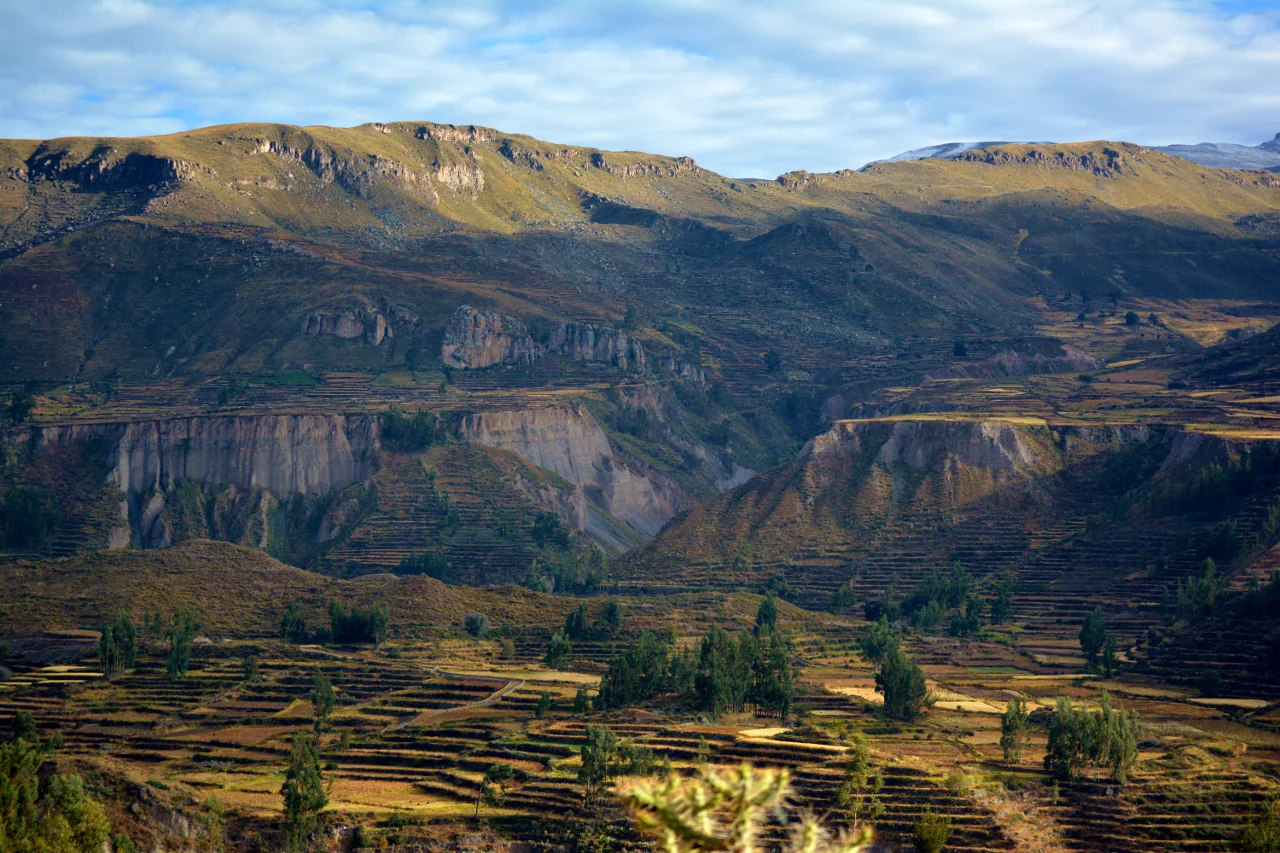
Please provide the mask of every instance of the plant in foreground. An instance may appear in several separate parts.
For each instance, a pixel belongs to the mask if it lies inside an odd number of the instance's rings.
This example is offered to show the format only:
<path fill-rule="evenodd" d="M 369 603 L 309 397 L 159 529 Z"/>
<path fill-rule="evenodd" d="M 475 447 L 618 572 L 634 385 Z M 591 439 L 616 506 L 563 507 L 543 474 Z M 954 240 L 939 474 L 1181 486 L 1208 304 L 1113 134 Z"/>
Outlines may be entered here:
<path fill-rule="evenodd" d="M 687 778 L 673 774 L 662 780 L 649 778 L 625 783 L 619 786 L 620 797 L 641 829 L 658 836 L 663 853 L 700 853 L 704 851 L 724 851 L 728 853 L 754 853 L 762 848 L 759 838 L 760 828 L 770 813 L 784 809 L 790 787 L 789 773 L 786 769 L 756 768 L 745 764 L 735 769 L 704 769 L 698 776 Z M 866 828 L 857 836 L 842 835 L 835 838 L 812 814 L 802 813 L 796 817 L 796 827 L 785 853 L 856 853 L 865 849 L 872 833 Z"/>

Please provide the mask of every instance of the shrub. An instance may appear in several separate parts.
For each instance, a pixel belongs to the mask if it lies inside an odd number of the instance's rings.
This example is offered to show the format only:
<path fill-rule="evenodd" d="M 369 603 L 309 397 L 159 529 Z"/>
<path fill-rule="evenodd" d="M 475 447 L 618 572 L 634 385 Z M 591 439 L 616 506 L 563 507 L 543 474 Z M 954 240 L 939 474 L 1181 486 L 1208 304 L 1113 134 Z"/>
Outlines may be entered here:
<path fill-rule="evenodd" d="M 404 452 L 419 452 L 434 444 L 437 436 L 437 426 L 435 417 L 430 412 L 420 411 L 407 415 L 393 405 L 381 418 L 381 438 L 383 444 L 393 450 Z"/>
<path fill-rule="evenodd" d="M 364 610 L 353 605 L 349 610 L 336 601 L 331 600 L 328 609 L 331 637 L 335 643 L 371 643 L 377 648 L 388 636 L 389 611 L 386 605 L 376 605 Z"/>
<path fill-rule="evenodd" d="M 935 813 L 930 806 L 925 808 L 912 824 L 912 838 L 917 850 L 921 853 L 941 853 L 950 837 L 952 828 L 950 818 Z"/>
<path fill-rule="evenodd" d="M 572 654 L 572 643 L 562 630 L 558 629 L 552 636 L 549 642 L 547 651 L 544 657 L 545 664 L 554 669 L 559 669 L 566 663 Z"/>
<path fill-rule="evenodd" d="M 471 613 L 466 616 L 464 622 L 467 633 L 473 637 L 480 638 L 485 637 L 490 632 L 491 628 L 489 617 L 483 613 Z"/>

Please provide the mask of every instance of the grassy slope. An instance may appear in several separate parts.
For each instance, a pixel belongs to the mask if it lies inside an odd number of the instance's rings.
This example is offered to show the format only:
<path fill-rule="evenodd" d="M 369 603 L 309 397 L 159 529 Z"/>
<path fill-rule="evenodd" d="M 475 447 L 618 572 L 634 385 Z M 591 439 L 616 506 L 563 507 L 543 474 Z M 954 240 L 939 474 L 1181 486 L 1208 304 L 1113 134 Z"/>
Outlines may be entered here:
<path fill-rule="evenodd" d="M 275 633 L 286 601 L 299 601 L 310 625 L 325 624 L 324 610 L 330 599 L 363 606 L 384 603 L 391 608 L 391 623 L 402 628 L 457 628 L 466 612 L 486 612 L 496 625 L 557 623 L 577 604 L 571 599 L 541 595 L 516 587 L 484 589 L 450 587 L 427 577 L 357 581 L 337 580 L 285 565 L 256 550 L 222 542 L 192 541 L 167 550 L 107 552 L 60 561 L 6 563 L 0 567 L 0 585 L 14 593 L 0 601 L 0 622 L 7 634 L 97 627 L 118 609 L 129 609 L 138 619 L 146 612 L 169 610 L 184 602 L 199 609 L 206 633 Z"/>

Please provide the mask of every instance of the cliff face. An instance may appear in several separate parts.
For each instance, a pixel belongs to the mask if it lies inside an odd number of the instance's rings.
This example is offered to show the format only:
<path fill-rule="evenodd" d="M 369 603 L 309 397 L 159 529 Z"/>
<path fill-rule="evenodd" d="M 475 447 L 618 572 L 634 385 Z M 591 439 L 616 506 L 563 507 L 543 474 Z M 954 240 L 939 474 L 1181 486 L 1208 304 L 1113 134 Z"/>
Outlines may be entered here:
<path fill-rule="evenodd" d="M 249 417 L 203 417 L 128 423 L 44 427 L 40 435 L 40 447 L 101 442 L 107 446 L 108 483 L 122 491 L 121 525 L 110 534 L 109 547 L 124 547 L 131 543 L 163 547 L 173 542 L 183 526 L 174 513 L 187 517 L 194 534 L 212 534 L 266 548 L 268 541 L 266 516 L 279 501 L 299 495 L 312 499 L 343 490 L 370 477 L 376 468 L 378 419 L 335 415 L 281 415 Z M 182 492 L 183 484 L 199 484 L 199 495 Z M 178 507 L 173 498 L 179 492 L 190 506 Z M 194 504 L 213 503 L 207 514 Z M 210 517 L 214 518 L 213 529 L 206 529 Z M 262 521 L 245 526 L 255 516 Z"/>
<path fill-rule="evenodd" d="M 630 469 L 617 460 L 604 432 L 588 412 L 577 407 L 567 406 L 478 413 L 465 418 L 459 428 L 462 437 L 479 444 L 513 451 L 529 462 L 549 470 L 576 486 L 580 502 L 570 513 L 583 519 L 582 528 L 602 542 L 622 549 L 634 544 L 621 537 L 611 517 L 642 537 L 654 536 L 669 519 L 694 503 L 678 486 L 655 473 Z"/>
<path fill-rule="evenodd" d="M 643 346 L 626 331 L 603 325 L 580 323 L 557 324 L 539 341 L 535 341 L 525 325 L 517 318 L 464 305 L 455 310 L 442 342 L 441 356 L 446 365 L 460 369 L 481 369 L 498 365 L 528 365 L 548 354 L 559 355 L 572 360 L 605 364 L 633 373 L 644 373 L 650 368 L 650 360 Z M 701 369 L 673 356 L 666 356 L 657 362 L 667 370 L 686 379 L 705 383 L 705 375 Z"/>

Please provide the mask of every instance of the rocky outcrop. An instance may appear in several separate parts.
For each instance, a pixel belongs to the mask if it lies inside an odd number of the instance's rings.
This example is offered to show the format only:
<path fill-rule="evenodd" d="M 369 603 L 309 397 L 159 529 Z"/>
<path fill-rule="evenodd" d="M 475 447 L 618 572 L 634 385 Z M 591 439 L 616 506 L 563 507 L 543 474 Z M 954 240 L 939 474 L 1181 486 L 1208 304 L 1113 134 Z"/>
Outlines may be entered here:
<path fill-rule="evenodd" d="M 658 162 L 636 162 L 624 164 L 610 161 L 602 152 L 596 151 L 591 153 L 589 160 L 592 166 L 608 173 L 625 179 L 638 176 L 661 177 L 673 177 L 682 173 L 701 171 L 693 159 L 686 156 L 669 159 L 664 158 Z"/>
<path fill-rule="evenodd" d="M 374 347 L 395 336 L 392 327 L 383 313 L 368 305 L 360 305 L 350 308 L 322 313 L 312 313 L 302 321 L 301 332 L 309 336 L 333 336 L 344 340 L 361 339 Z"/>
<path fill-rule="evenodd" d="M 478 444 L 510 450 L 534 465 L 550 470 L 576 487 L 586 509 L 581 528 L 602 542 L 616 548 L 626 548 L 635 543 L 620 540 L 610 516 L 645 538 L 656 534 L 670 518 L 693 505 L 693 499 L 673 483 L 654 472 L 630 468 L 617 459 L 602 428 L 586 410 L 575 406 L 553 407 L 477 413 L 464 418 L 459 427 L 460 436 Z"/>
<path fill-rule="evenodd" d="M 345 489 L 373 475 L 379 446 L 377 418 L 334 415 L 282 415 L 244 417 L 202 417 L 127 423 L 54 426 L 41 429 L 40 447 L 96 442 L 106 447 L 107 482 L 122 492 L 121 523 L 109 536 L 110 547 L 122 547 L 132 542 L 163 547 L 180 539 L 185 526 L 192 536 L 211 535 L 265 547 L 267 531 L 266 518 L 277 500 L 300 495 L 312 498 Z M 194 494 L 182 484 L 198 484 Z"/>
<path fill-rule="evenodd" d="M 584 323 L 564 323 L 552 327 L 540 341 L 536 341 L 524 323 L 511 316 L 464 305 L 455 310 L 442 341 L 441 358 L 446 366 L 461 369 L 480 369 L 501 365 L 527 366 L 549 353 L 573 360 L 606 365 L 631 373 L 647 373 L 654 367 L 644 347 L 629 332 L 609 326 Z M 666 355 L 659 358 L 656 365 L 682 378 L 704 384 L 706 380 L 703 369 L 680 356 Z"/>
<path fill-rule="evenodd" d="M 88 190 L 125 190 L 139 188 L 158 188 L 187 179 L 203 169 L 197 164 L 190 161 L 136 152 L 121 156 L 113 147 L 99 147 L 88 157 L 80 159 L 65 150 L 47 150 L 42 147 L 25 162 L 21 174 L 14 176 L 33 183 L 45 181 L 67 182 L 74 183 Z"/>
<path fill-rule="evenodd" d="M 480 310 L 464 305 L 455 310 L 442 341 L 441 358 L 446 366 L 461 369 L 479 369 L 500 365 L 529 365 L 542 355 L 542 348 L 534 342 L 524 324 L 514 318 L 494 312 Z"/>
<path fill-rule="evenodd" d="M 571 323 L 557 326 L 548 335 L 544 344 L 546 350 L 580 361 L 605 363 L 625 371 L 644 372 L 648 366 L 644 348 L 626 332 L 611 327 L 586 324 Z"/>
<path fill-rule="evenodd" d="M 998 166 L 1032 166 L 1048 169 L 1088 172 L 1098 177 L 1115 178 L 1128 174 L 1138 174 L 1125 155 L 1137 154 L 1138 146 L 1122 143 L 1117 148 L 1104 147 L 1099 151 L 1075 151 L 1067 149 L 1047 150 L 1036 147 L 1019 146 L 1006 148 L 995 148 L 965 151 L 953 158 L 958 161 L 978 162 Z"/>

